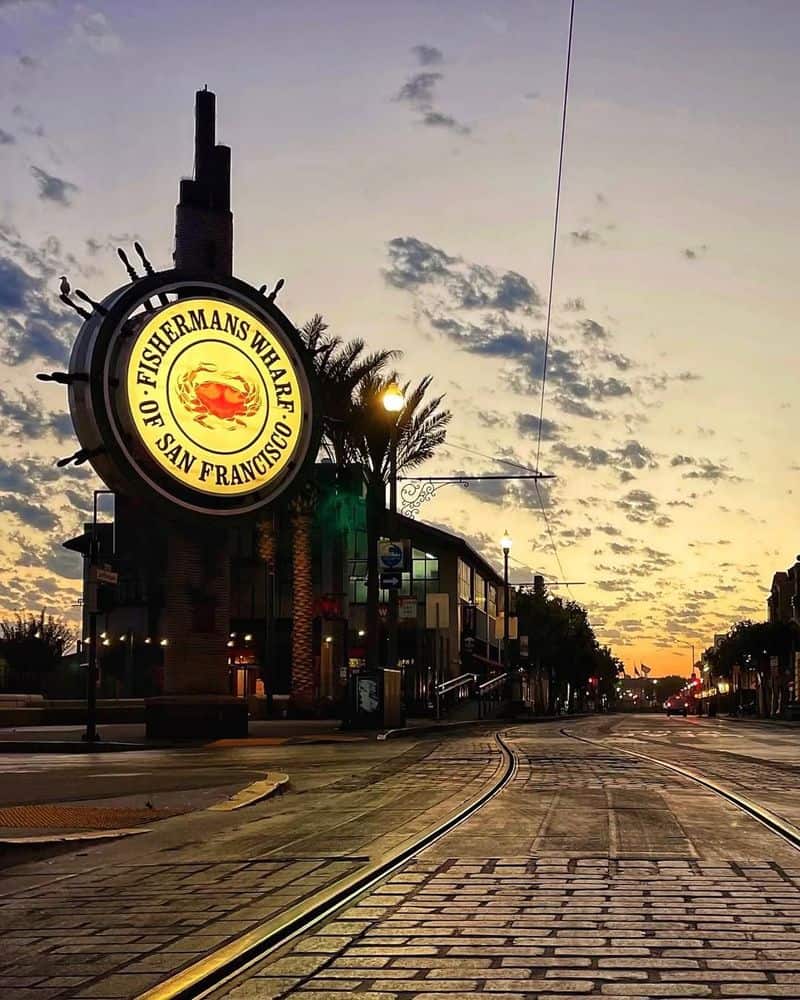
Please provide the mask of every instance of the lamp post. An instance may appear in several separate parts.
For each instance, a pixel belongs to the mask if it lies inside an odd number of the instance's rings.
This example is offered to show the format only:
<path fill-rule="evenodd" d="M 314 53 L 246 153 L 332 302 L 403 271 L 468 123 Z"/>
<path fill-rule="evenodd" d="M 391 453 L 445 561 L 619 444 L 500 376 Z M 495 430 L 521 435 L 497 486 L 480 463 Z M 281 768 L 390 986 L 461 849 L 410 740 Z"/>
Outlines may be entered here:
<path fill-rule="evenodd" d="M 506 676 L 506 687 L 510 697 L 511 691 L 511 686 L 509 670 L 509 657 L 508 652 L 510 603 L 508 566 L 509 562 L 509 555 L 512 545 L 512 540 L 505 530 L 501 543 L 504 560 L 504 608 L 503 631 L 503 665 Z"/>
<path fill-rule="evenodd" d="M 383 405 L 391 420 L 389 448 L 389 512 L 388 533 L 393 542 L 397 533 L 397 459 L 398 427 L 401 413 L 405 405 L 404 393 L 398 385 L 392 383 L 385 389 L 382 399 Z M 391 588 L 389 596 L 389 626 L 387 666 L 396 669 L 398 661 L 398 588 Z"/>

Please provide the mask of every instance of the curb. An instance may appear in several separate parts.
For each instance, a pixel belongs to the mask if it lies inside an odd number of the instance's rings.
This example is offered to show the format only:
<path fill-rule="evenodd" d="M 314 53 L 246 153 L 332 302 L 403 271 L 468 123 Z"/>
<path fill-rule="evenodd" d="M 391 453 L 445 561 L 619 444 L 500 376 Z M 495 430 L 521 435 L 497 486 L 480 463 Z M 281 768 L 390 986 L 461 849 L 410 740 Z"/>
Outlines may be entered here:
<path fill-rule="evenodd" d="M 121 752 L 151 750 L 159 750 L 172 748 L 173 744 L 143 744 L 112 742 L 99 742 L 92 744 L 88 744 L 81 741 L 37 741 L 15 740 L 0 740 L 0 754 L 27 753 L 51 753 L 60 754 L 73 753 L 77 754 L 88 753 Z"/>
<path fill-rule="evenodd" d="M 220 811 L 227 812 L 237 810 L 259 802 L 285 790 L 289 783 L 289 774 L 278 772 L 268 772 L 265 778 L 251 784 L 224 801 L 208 807 L 207 811 Z"/>
<path fill-rule="evenodd" d="M 151 827 L 137 827 L 103 831 L 89 831 L 36 836 L 14 837 L 0 837 L 0 848 L 18 848 L 77 842 L 116 839 L 151 832 Z"/>

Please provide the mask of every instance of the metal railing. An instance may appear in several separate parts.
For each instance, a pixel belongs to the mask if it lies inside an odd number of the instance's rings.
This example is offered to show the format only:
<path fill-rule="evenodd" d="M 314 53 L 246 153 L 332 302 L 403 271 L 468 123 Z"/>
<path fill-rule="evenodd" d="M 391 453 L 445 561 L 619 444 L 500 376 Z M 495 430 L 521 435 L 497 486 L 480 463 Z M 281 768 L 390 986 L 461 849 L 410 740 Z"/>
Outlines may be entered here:
<path fill-rule="evenodd" d="M 441 719 L 442 697 L 456 693 L 458 698 L 462 697 L 465 690 L 469 693 L 469 691 L 475 683 L 477 679 L 476 675 L 469 672 L 447 680 L 435 687 L 435 694 L 436 716 L 437 720 Z"/>
<path fill-rule="evenodd" d="M 478 686 L 477 690 L 478 698 L 478 714 L 479 718 L 484 717 L 484 698 L 490 701 L 501 700 L 505 692 L 509 674 L 505 672 L 491 678 Z"/>
<path fill-rule="evenodd" d="M 448 680 L 437 686 L 436 691 L 440 696 L 461 688 L 469 687 L 477 681 L 477 676 L 471 673 L 467 673 Z"/>

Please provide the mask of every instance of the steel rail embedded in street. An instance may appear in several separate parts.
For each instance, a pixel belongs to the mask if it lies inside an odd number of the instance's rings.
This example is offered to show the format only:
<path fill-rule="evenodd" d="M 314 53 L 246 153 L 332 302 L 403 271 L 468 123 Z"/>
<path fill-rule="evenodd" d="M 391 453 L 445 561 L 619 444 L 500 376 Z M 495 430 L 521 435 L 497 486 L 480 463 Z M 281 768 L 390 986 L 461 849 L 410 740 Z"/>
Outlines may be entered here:
<path fill-rule="evenodd" d="M 475 800 L 395 854 L 380 860 L 363 872 L 342 880 L 330 889 L 316 902 L 298 904 L 279 917 L 251 930 L 173 976 L 138 996 L 136 1000 L 198 1000 L 209 996 L 279 949 L 333 916 L 402 867 L 417 854 L 430 847 L 473 815 L 503 790 L 517 772 L 518 756 L 506 743 L 501 734 L 496 733 L 495 738 L 505 765 L 501 773 Z"/>
<path fill-rule="evenodd" d="M 626 754 L 661 766 L 706 788 L 729 802 L 760 823 L 795 849 L 800 851 L 800 830 L 783 820 L 775 814 L 712 780 L 680 766 L 636 751 L 610 745 L 603 741 L 590 739 L 562 729 L 560 731 L 563 736 L 605 749 Z"/>

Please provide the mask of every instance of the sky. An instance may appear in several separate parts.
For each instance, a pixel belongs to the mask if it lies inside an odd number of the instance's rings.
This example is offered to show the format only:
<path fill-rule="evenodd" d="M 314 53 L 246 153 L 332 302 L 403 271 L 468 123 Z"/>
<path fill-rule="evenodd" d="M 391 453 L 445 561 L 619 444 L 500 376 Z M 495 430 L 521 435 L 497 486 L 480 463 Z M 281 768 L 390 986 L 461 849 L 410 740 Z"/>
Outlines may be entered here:
<path fill-rule="evenodd" d="M 541 432 L 539 496 L 530 481 L 446 486 L 424 507 L 422 517 L 462 534 L 499 567 L 502 531 L 512 535 L 512 581 L 576 581 L 555 591 L 584 603 L 598 635 L 630 667 L 644 661 L 656 675 L 689 671 L 691 658 L 738 618 L 763 619 L 772 573 L 793 563 L 798 462 L 792 432 L 798 362 L 794 265 L 800 206 L 794 189 L 800 134 L 794 126 L 800 71 L 800 6 L 793 0 L 577 0 L 543 422 L 539 411 L 569 0 L 418 0 L 259 0 L 74 3 L 67 0 L 0 0 L 0 530 L 0 613 L 38 609 L 77 619 L 81 560 L 59 547 L 89 516 L 92 489 L 101 485 L 86 468 L 57 471 L 53 461 L 75 450 L 63 387 L 35 382 L 35 372 L 64 367 L 78 320 L 57 301 L 61 273 L 98 299 L 126 279 L 114 249 L 140 238 L 156 266 L 170 266 L 178 179 L 191 171 L 194 91 L 206 84 L 217 93 L 218 139 L 232 146 L 236 273 L 256 285 L 286 277 L 279 304 L 298 325 L 320 311 L 336 334 L 403 351 L 400 370 L 411 379 L 431 373 L 453 415 L 447 444 L 422 471 L 436 475 L 514 472 L 493 459 L 534 466 Z"/>

